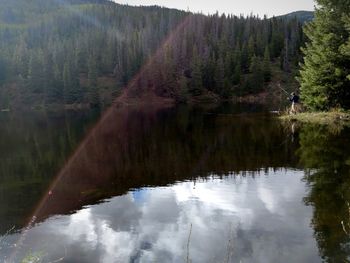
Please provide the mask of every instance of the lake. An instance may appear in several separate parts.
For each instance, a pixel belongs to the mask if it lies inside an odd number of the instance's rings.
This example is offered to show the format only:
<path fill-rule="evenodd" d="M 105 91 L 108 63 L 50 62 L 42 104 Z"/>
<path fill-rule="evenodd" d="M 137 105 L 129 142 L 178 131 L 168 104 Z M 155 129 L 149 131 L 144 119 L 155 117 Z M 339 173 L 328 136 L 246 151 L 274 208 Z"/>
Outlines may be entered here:
<path fill-rule="evenodd" d="M 281 122 L 263 106 L 244 104 L 225 104 L 220 106 L 162 108 L 154 105 L 119 109 L 111 107 L 102 117 L 99 111 L 78 112 L 72 111 L 49 113 L 28 111 L 24 113 L 0 112 L 0 262 L 107 262 L 349 262 L 350 255 L 350 128 L 330 127 Z"/>

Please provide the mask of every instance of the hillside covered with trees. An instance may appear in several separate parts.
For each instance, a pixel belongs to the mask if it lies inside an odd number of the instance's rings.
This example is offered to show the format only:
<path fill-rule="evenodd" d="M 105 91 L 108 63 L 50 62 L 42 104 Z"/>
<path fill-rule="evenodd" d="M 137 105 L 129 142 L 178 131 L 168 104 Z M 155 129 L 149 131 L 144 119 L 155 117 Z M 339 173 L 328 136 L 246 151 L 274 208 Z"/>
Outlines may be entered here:
<path fill-rule="evenodd" d="M 130 94 L 137 96 L 146 90 L 150 90 L 158 96 L 170 98 L 181 101 L 208 94 L 225 99 L 236 96 L 259 93 L 267 88 L 276 67 L 283 74 L 293 75 L 301 59 L 300 48 L 304 42 L 301 20 L 288 17 L 270 18 L 226 16 L 217 14 L 208 16 L 159 7 L 137 7 L 125 6 L 104 0 L 0 0 L 0 108 L 14 107 L 18 105 L 34 105 L 87 103 L 91 105 L 108 104 L 138 75 L 137 82 Z"/>

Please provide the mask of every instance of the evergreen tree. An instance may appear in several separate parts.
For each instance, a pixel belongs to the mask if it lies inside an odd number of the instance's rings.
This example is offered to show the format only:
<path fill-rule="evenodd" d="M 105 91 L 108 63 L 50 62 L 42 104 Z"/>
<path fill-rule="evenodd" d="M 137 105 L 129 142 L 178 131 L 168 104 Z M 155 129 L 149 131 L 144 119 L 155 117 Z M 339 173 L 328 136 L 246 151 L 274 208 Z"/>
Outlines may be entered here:
<path fill-rule="evenodd" d="M 64 102 L 66 103 L 70 103 L 75 99 L 72 97 L 71 86 L 72 88 L 71 75 L 71 69 L 68 62 L 67 61 L 64 65 L 63 72 L 63 78 L 64 96 Z"/>
<path fill-rule="evenodd" d="M 177 98 L 179 102 L 184 103 L 188 102 L 189 97 L 188 88 L 188 79 L 182 74 L 179 81 L 179 89 L 180 89 L 178 98 Z"/>
<path fill-rule="evenodd" d="M 14 72 L 16 75 L 20 75 L 22 77 L 27 77 L 28 71 L 29 58 L 28 55 L 28 50 L 26 42 L 23 36 L 21 36 L 15 48 L 13 58 Z"/>
<path fill-rule="evenodd" d="M 0 86 L 2 85 L 6 78 L 6 73 L 7 69 L 6 68 L 6 63 L 4 59 L 0 56 Z"/>
<path fill-rule="evenodd" d="M 240 84 L 241 78 L 241 68 L 239 64 L 237 64 L 234 71 L 233 78 L 233 84 L 236 85 Z"/>
<path fill-rule="evenodd" d="M 54 81 L 53 62 L 51 54 L 49 54 L 46 52 L 44 53 L 43 66 L 43 74 L 44 84 L 43 82 L 44 87 L 42 88 L 44 88 L 43 92 L 45 93 L 45 97 L 46 101 L 50 98 L 49 97 L 52 93 L 51 89 L 55 88 L 54 87 Z"/>
<path fill-rule="evenodd" d="M 201 61 L 196 48 L 195 47 L 193 53 L 192 71 L 192 78 L 189 90 L 192 95 L 197 96 L 202 94 L 203 88 L 202 74 L 201 65 Z"/>
<path fill-rule="evenodd" d="M 40 51 L 38 54 L 34 53 L 31 54 L 29 62 L 28 71 L 28 86 L 32 93 L 40 93 L 43 91 L 44 77 L 42 55 Z"/>
<path fill-rule="evenodd" d="M 97 60 L 95 56 L 91 55 L 88 60 L 88 75 L 89 89 L 94 88 L 97 86 L 98 76 L 98 72 L 96 60 Z"/>
<path fill-rule="evenodd" d="M 241 54 L 241 67 L 244 72 L 248 72 L 250 63 L 249 51 L 247 45 L 248 44 L 244 44 Z"/>
<path fill-rule="evenodd" d="M 98 107 L 100 104 L 100 97 L 98 87 L 98 75 L 97 60 L 95 56 L 91 55 L 88 60 L 88 82 L 89 86 L 88 88 L 89 92 L 89 96 L 88 94 L 90 104 L 94 107 Z"/>
<path fill-rule="evenodd" d="M 214 75 L 213 72 L 215 72 L 215 62 L 213 57 L 209 57 L 211 58 L 208 58 L 202 72 L 203 82 L 204 86 L 207 90 L 214 91 L 215 85 Z"/>
<path fill-rule="evenodd" d="M 264 54 L 263 66 L 264 78 L 265 82 L 266 82 L 270 81 L 271 77 L 271 62 L 269 48 L 266 46 Z"/>
<path fill-rule="evenodd" d="M 280 67 L 283 71 L 288 72 L 290 72 L 291 69 L 290 66 L 289 52 L 290 52 L 289 44 L 289 40 L 287 37 L 285 40 L 285 44 L 280 57 Z"/>
<path fill-rule="evenodd" d="M 223 83 L 223 87 L 220 93 L 221 97 L 225 99 L 229 99 L 232 95 L 233 90 L 232 89 L 230 80 L 227 78 L 225 78 Z"/>
<path fill-rule="evenodd" d="M 301 96 L 304 103 L 310 110 L 323 110 L 339 106 L 345 108 L 350 108 L 350 77 L 350 55 L 347 51 L 349 46 L 349 38 L 350 34 L 349 30 L 346 26 L 349 18 L 349 1 L 323 0 L 318 0 L 319 7 L 315 15 L 315 20 L 306 26 L 305 31 L 309 41 L 303 51 L 305 56 L 304 61 L 301 67 L 299 81 L 301 85 Z"/>
<path fill-rule="evenodd" d="M 61 72 L 58 65 L 54 63 L 53 68 L 53 75 L 52 86 L 48 87 L 47 102 L 62 102 L 63 96 L 63 91 L 62 86 L 64 86 L 62 80 L 63 73 Z"/>
<path fill-rule="evenodd" d="M 249 81 L 251 89 L 253 92 L 257 92 L 261 91 L 264 85 L 264 74 L 261 63 L 258 57 L 254 56 L 252 59 L 252 61 L 250 67 L 251 75 Z"/>
<path fill-rule="evenodd" d="M 74 68 L 74 64 L 68 61 L 64 64 L 63 75 L 64 95 L 64 101 L 69 104 L 82 101 L 81 100 L 83 95 L 81 90 L 79 81 L 78 76 Z"/>
<path fill-rule="evenodd" d="M 215 90 L 217 94 L 222 95 L 224 87 L 225 73 L 224 67 L 224 63 L 222 58 L 219 58 L 216 64 L 216 68 L 214 73 L 215 81 Z M 229 87 L 229 84 L 228 85 Z"/>

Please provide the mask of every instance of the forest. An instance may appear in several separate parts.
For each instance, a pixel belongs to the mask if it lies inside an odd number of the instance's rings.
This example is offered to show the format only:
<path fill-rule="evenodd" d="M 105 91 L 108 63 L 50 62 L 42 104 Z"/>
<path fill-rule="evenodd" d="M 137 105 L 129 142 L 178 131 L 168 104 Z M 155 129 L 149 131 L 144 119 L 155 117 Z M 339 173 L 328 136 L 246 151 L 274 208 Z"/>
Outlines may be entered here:
<path fill-rule="evenodd" d="M 302 28 L 304 20 L 311 19 L 304 14 L 300 20 L 295 16 L 287 16 L 268 18 L 255 16 L 211 15 L 198 14 L 153 6 L 149 7 L 133 7 L 104 0 L 15 0 L 11 1 L 0 0 L 1 9 L 0 14 L 0 108 L 9 108 L 21 105 L 77 104 L 84 103 L 93 106 L 108 105 L 127 87 L 133 78 L 138 75 L 137 82 L 131 93 L 135 97 L 148 90 L 154 92 L 157 96 L 171 98 L 179 102 L 186 102 L 196 97 L 207 96 L 219 99 L 228 99 L 249 94 L 257 94 L 269 88 L 269 84 L 276 73 L 295 77 L 298 64 L 302 61 L 301 47 L 305 41 Z"/>

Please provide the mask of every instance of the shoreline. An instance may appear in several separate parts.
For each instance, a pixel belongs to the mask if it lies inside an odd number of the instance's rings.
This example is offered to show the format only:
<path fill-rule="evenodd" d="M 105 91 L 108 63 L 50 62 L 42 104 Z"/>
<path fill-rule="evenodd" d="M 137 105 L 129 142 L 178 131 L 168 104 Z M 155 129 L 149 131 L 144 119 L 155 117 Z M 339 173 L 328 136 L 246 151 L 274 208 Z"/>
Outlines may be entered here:
<path fill-rule="evenodd" d="M 282 115 L 278 118 L 285 121 L 296 122 L 313 124 L 326 125 L 340 125 L 350 127 L 350 111 L 330 111 L 326 112 L 310 112 L 298 113 L 294 115 Z"/>

